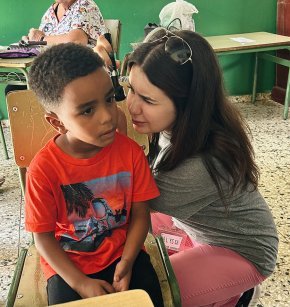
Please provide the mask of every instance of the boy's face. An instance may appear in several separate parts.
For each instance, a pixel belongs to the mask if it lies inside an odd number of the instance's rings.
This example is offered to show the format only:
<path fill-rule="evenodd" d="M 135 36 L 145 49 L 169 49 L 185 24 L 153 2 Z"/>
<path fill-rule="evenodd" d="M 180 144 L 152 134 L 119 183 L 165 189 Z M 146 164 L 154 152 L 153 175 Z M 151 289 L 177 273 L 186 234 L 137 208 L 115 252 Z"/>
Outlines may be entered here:
<path fill-rule="evenodd" d="M 75 79 L 65 87 L 61 103 L 54 111 L 57 117 L 60 122 L 60 126 L 57 130 L 63 134 L 66 138 L 62 142 L 69 151 L 80 153 L 97 151 L 113 142 L 115 135 L 115 131 L 117 124 L 117 108 L 114 96 L 114 89 L 112 85 L 110 77 L 104 68 L 99 68 L 94 72 L 86 76 Z"/>

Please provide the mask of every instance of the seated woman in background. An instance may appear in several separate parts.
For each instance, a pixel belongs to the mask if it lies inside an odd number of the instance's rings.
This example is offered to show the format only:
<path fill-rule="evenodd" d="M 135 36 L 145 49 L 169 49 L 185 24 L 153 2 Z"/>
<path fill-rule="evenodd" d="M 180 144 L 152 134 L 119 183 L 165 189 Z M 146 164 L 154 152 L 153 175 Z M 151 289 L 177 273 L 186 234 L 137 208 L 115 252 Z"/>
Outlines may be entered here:
<path fill-rule="evenodd" d="M 55 3 L 50 6 L 42 18 L 39 29 L 31 28 L 27 36 L 22 37 L 23 40 L 39 41 L 46 41 L 48 45 L 70 42 L 78 43 L 92 47 L 96 46 L 97 39 L 101 36 L 102 44 L 99 44 L 98 51 L 100 53 L 104 53 L 102 50 L 105 45 L 106 50 L 110 51 L 110 46 L 102 35 L 107 32 L 101 12 L 93 0 L 55 0 Z M 8 92 L 15 90 L 22 90 L 28 87 L 25 85 L 7 85 L 5 89 L 5 97 Z"/>
<path fill-rule="evenodd" d="M 95 46 L 99 36 L 107 32 L 102 15 L 94 0 L 56 0 L 54 4 L 51 5 L 42 18 L 39 29 L 31 28 L 27 36 L 23 37 L 25 39 L 37 41 L 45 41 L 49 44 L 54 44 L 70 42 L 79 43 L 93 47 Z"/>
<path fill-rule="evenodd" d="M 152 209 L 159 212 L 152 214 L 153 232 L 158 233 L 160 229 L 178 229 L 191 238 L 194 247 L 172 254 L 170 259 L 181 290 L 182 306 L 235 306 L 240 299 L 239 305 L 246 306 L 255 293 L 253 288 L 269 277 L 275 268 L 278 246 L 278 239 L 276 229 L 270 209 L 258 189 L 259 172 L 254 160 L 254 152 L 248 136 L 248 127 L 235 107 L 225 96 L 221 72 L 214 52 L 206 40 L 192 31 L 179 31 L 172 33 L 160 27 L 151 32 L 142 44 L 131 54 L 129 61 L 129 83 L 130 88 L 127 98 L 128 107 L 131 114 L 134 127 L 138 132 L 152 135 L 149 156 L 153 173 L 161 193 L 160 197 L 150 201 Z M 241 295 L 250 288 L 248 299 Z"/>

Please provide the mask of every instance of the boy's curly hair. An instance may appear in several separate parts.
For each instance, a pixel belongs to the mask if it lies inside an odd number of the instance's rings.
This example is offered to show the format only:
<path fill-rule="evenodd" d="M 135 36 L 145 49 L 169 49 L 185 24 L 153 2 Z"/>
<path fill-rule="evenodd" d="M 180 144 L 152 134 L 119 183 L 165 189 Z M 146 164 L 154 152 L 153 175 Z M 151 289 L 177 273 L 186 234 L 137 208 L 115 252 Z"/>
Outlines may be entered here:
<path fill-rule="evenodd" d="M 90 48 L 78 44 L 70 43 L 63 44 L 60 44 L 50 47 L 37 57 L 34 61 L 29 72 L 29 86 L 36 94 L 45 108 L 50 108 L 59 105 L 66 85 L 77 78 L 85 76 L 93 72 L 104 65 L 103 60 Z"/>

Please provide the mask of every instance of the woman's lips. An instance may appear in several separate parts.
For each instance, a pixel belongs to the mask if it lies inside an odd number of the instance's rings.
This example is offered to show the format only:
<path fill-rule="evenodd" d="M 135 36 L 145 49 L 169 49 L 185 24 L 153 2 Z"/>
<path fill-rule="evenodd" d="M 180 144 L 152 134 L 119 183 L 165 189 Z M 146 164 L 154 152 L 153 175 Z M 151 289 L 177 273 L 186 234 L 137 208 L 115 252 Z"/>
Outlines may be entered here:
<path fill-rule="evenodd" d="M 133 124 L 138 126 L 139 125 L 143 125 L 147 123 L 145 122 L 139 121 L 132 119 L 132 122 Z"/>

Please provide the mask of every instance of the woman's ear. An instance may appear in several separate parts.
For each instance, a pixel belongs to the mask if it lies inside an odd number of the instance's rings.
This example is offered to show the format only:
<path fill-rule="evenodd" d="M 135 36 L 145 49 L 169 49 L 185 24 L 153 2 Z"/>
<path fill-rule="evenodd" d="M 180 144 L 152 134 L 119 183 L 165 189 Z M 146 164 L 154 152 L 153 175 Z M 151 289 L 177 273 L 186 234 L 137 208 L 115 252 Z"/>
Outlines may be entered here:
<path fill-rule="evenodd" d="M 50 111 L 46 111 L 45 114 L 45 118 L 48 123 L 59 133 L 61 134 L 65 134 L 67 131 L 67 130 L 62 122 L 55 113 Z"/>

